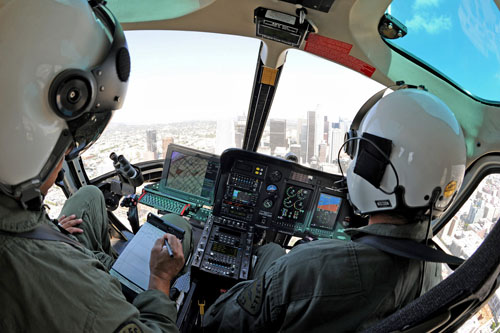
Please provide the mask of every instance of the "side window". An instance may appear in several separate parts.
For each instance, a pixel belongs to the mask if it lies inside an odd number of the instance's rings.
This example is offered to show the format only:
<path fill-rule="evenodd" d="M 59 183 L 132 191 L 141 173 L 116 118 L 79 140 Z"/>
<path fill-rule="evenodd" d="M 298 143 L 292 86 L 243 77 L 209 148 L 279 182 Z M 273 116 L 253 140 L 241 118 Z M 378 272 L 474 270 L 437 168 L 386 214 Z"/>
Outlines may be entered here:
<path fill-rule="evenodd" d="M 44 203 L 48 208 L 48 214 L 51 219 L 57 219 L 62 209 L 64 204 L 67 199 L 62 189 L 55 185 L 49 189 L 47 194 L 44 199 Z"/>
<path fill-rule="evenodd" d="M 493 228 L 500 215 L 500 199 L 499 195 L 500 187 L 500 174 L 491 174 L 484 178 L 470 197 L 458 212 L 433 239 L 444 248 L 449 250 L 453 255 L 468 259 L 475 251 Z M 489 302 L 458 330 L 458 332 L 496 332 L 500 318 L 500 292 L 498 289 Z M 443 264 L 443 278 L 446 278 L 452 272 Z"/>

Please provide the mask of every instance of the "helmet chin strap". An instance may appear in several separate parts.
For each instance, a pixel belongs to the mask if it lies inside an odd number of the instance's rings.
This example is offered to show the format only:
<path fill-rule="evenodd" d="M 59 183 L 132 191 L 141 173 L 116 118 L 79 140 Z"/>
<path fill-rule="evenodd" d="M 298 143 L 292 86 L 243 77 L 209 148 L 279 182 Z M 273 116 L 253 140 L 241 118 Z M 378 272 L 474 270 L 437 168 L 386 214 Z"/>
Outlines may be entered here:
<path fill-rule="evenodd" d="M 433 209 L 435 204 L 439 198 L 439 197 L 441 193 L 441 189 L 440 187 L 436 187 L 432 192 L 431 197 L 429 203 L 429 217 L 428 224 L 426 229 L 425 238 L 425 245 L 428 246 L 429 239 L 428 237 L 432 221 Z M 425 273 L 426 265 L 426 261 L 423 261 L 423 267 L 421 276 L 420 281 L 420 289 L 418 295 L 419 297 L 422 292 Z"/>

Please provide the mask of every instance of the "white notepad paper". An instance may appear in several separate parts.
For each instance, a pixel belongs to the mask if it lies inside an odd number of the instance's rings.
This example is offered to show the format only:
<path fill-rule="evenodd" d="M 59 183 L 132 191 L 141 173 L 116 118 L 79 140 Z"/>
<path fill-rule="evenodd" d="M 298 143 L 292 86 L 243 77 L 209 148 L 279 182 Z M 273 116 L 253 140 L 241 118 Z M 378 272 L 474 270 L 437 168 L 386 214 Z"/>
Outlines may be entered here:
<path fill-rule="evenodd" d="M 148 289 L 150 272 L 149 264 L 151 251 L 156 240 L 164 235 L 166 233 L 150 223 L 144 223 L 118 258 L 112 267 L 111 274 L 115 276 L 124 284 L 138 293 Z M 133 285 L 126 283 L 130 281 Z"/>

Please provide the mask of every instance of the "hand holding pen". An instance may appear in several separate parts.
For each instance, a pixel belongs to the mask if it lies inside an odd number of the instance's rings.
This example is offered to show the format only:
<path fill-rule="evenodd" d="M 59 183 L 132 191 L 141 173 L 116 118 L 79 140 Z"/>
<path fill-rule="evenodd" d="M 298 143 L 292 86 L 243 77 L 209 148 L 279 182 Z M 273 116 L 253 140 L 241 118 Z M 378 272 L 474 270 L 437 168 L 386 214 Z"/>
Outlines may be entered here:
<path fill-rule="evenodd" d="M 173 251 L 170 245 L 169 244 L 167 239 L 165 239 L 165 242 L 163 248 L 166 248 L 170 257 L 173 258 L 174 256 Z"/>
<path fill-rule="evenodd" d="M 171 280 L 180 272 L 184 265 L 184 258 L 182 244 L 178 238 L 171 234 L 166 234 L 156 240 L 151 253 L 149 267 L 150 265 L 150 276 L 149 289 L 157 289 L 169 295 L 170 285 Z"/>

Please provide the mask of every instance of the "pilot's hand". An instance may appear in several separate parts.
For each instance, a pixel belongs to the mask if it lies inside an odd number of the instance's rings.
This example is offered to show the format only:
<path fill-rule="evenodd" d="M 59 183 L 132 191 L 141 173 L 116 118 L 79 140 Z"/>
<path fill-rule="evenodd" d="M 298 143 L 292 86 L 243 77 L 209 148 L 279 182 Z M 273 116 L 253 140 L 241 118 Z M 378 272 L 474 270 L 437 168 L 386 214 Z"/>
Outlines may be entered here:
<path fill-rule="evenodd" d="M 79 233 L 84 233 L 83 229 L 75 227 L 76 226 L 82 223 L 84 221 L 81 219 L 77 219 L 75 214 L 68 216 L 62 215 L 58 220 L 58 224 L 67 231 L 72 234 Z"/>
<path fill-rule="evenodd" d="M 156 241 L 151 251 L 150 262 L 149 264 L 150 268 L 150 274 L 149 289 L 156 289 L 164 292 L 168 297 L 170 290 L 170 285 L 171 281 L 180 271 L 184 265 L 184 257 L 182 245 L 178 238 L 171 234 L 166 234 Z M 173 257 L 170 257 L 168 249 L 164 245 L 166 240 L 167 240 L 173 252 Z"/>

